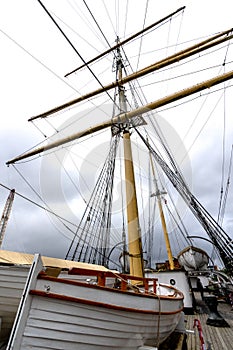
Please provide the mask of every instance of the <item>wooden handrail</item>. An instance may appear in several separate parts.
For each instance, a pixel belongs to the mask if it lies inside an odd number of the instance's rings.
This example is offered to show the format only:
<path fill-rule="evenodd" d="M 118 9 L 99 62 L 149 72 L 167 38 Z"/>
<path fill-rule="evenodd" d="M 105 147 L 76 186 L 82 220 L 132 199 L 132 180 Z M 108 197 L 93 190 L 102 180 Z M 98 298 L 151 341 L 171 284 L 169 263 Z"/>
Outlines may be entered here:
<path fill-rule="evenodd" d="M 145 293 L 149 293 L 149 287 L 150 283 L 148 282 L 153 282 L 153 293 L 156 293 L 157 283 L 158 279 L 157 278 L 149 277 L 142 277 L 124 274 L 121 274 L 113 271 L 107 270 L 108 271 L 91 270 L 83 268 L 73 268 L 69 270 L 68 274 L 73 275 L 80 275 L 93 276 L 97 278 L 97 285 L 103 287 L 107 286 L 106 285 L 106 279 L 109 278 L 114 278 L 119 280 L 119 286 L 120 290 L 125 291 L 126 291 L 129 284 L 128 282 L 132 280 L 135 281 L 141 282 L 144 287 L 145 291 Z"/>

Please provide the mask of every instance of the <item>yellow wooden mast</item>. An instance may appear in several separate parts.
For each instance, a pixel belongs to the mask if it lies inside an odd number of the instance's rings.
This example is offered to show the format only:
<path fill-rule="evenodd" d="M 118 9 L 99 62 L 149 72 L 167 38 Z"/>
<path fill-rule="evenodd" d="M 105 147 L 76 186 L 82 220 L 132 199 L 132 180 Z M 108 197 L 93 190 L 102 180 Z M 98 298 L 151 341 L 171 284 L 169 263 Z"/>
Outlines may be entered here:
<path fill-rule="evenodd" d="M 139 222 L 137 201 L 136 194 L 136 190 L 133 164 L 132 153 L 130 137 L 130 132 L 126 129 L 123 134 L 124 145 L 125 171 L 126 194 L 127 210 L 127 218 L 128 240 L 128 244 L 130 267 L 130 274 L 136 276 L 143 277 L 144 273 L 143 262 L 143 258 L 141 236 L 140 226 Z"/>
<path fill-rule="evenodd" d="M 155 195 L 157 198 L 161 222 L 164 235 L 165 243 L 168 257 L 169 265 L 171 270 L 174 270 L 174 264 L 171 247 L 166 224 L 165 218 L 162 205 L 161 198 L 161 193 L 158 186 L 157 182 L 156 177 L 154 166 L 152 159 L 151 152 L 148 154 L 150 155 L 150 159 L 153 177 L 154 178 L 155 190 Z"/>
<path fill-rule="evenodd" d="M 143 258 L 140 226 L 138 214 L 138 209 L 136 193 L 136 189 L 134 171 L 132 152 L 129 127 L 129 125 L 127 122 L 122 126 L 123 132 L 124 158 L 125 170 L 125 180 L 127 215 L 128 246 L 129 256 L 130 274 L 135 276 L 142 277 L 144 276 Z M 126 99 L 123 86 L 119 84 L 118 88 L 119 96 L 119 101 L 120 113 L 124 113 L 127 112 Z M 123 65 L 121 55 L 118 47 L 117 52 L 117 62 L 118 76 L 120 82 L 122 79 L 122 69 Z"/>

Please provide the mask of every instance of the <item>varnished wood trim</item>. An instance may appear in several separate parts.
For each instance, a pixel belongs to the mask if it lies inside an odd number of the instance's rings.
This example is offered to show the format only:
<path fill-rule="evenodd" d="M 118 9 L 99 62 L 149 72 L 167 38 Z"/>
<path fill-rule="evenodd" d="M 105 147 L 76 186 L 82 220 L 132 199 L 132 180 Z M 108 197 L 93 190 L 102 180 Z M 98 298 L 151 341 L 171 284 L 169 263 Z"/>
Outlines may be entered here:
<path fill-rule="evenodd" d="M 38 279 L 41 279 L 54 282 L 59 283 L 67 284 L 77 286 L 88 288 L 100 289 L 102 290 L 103 289 L 110 292 L 124 293 L 129 294 L 135 293 L 138 297 L 158 298 L 158 296 L 152 293 L 144 293 L 133 291 L 122 290 L 109 287 L 105 286 L 100 286 L 96 284 L 90 284 L 86 282 L 77 281 L 68 279 L 61 278 L 57 278 L 50 276 L 45 275 L 47 274 L 42 273 L 38 275 Z M 165 299 L 169 300 L 174 299 L 179 300 L 183 300 L 184 297 L 182 293 L 171 286 L 169 286 L 169 287 L 173 293 L 177 292 L 181 296 L 166 296 L 162 295 L 161 294 L 160 299 Z"/>
<path fill-rule="evenodd" d="M 137 313 L 160 315 L 170 315 L 180 313 L 183 309 L 183 307 L 175 311 L 169 312 L 162 312 L 151 310 L 144 310 L 132 308 L 125 307 L 116 305 L 99 302 L 91 300 L 83 299 L 75 297 L 67 296 L 59 294 L 53 293 L 48 293 L 43 291 L 37 290 L 30 290 L 30 295 L 38 296 L 43 297 L 54 299 L 71 302 L 77 303 L 81 303 L 86 305 L 90 305 L 104 308 L 117 310 L 122 311 Z"/>

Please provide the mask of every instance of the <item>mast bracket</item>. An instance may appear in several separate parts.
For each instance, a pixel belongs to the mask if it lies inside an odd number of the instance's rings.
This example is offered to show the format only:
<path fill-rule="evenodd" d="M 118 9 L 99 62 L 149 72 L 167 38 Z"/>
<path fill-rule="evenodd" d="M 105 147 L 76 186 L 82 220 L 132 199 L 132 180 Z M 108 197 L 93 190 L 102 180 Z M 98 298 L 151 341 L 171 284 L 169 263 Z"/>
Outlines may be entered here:
<path fill-rule="evenodd" d="M 119 121 L 119 124 L 118 122 L 113 124 L 111 127 L 112 136 L 114 136 L 118 134 L 127 129 L 128 130 L 132 128 L 140 126 L 147 125 L 146 121 L 145 120 L 142 116 L 143 115 L 139 115 L 132 118 L 131 118 L 130 122 L 124 123 L 123 123 Z"/>

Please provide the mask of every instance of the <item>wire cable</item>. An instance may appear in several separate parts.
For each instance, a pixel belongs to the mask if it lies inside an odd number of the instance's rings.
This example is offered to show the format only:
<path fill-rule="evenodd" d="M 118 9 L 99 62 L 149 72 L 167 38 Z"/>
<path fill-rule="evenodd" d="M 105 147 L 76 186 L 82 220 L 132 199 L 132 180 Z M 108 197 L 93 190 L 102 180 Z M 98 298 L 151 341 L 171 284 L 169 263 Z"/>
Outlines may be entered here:
<path fill-rule="evenodd" d="M 58 29 L 65 38 L 69 44 L 82 61 L 92 75 L 102 88 L 104 88 L 103 84 L 101 82 L 91 68 L 86 63 L 86 62 L 82 56 L 75 47 L 67 36 L 55 20 L 51 14 L 40 0 L 37 0 L 42 7 L 48 15 Z M 112 100 L 112 98 L 109 93 L 108 91 L 105 91 L 111 100 Z"/>

